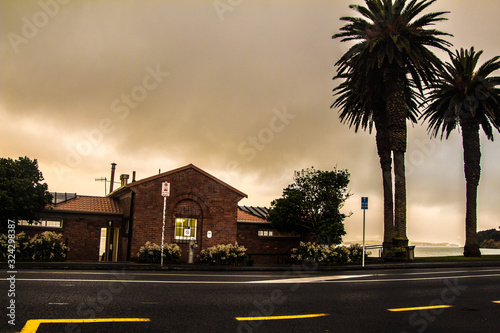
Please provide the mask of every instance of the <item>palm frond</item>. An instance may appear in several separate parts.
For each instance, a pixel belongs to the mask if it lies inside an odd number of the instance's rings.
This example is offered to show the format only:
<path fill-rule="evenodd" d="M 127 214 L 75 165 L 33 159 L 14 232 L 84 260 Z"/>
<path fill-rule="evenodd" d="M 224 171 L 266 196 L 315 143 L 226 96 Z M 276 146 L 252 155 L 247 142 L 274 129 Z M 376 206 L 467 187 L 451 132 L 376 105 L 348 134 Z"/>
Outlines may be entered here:
<path fill-rule="evenodd" d="M 500 132 L 500 90 L 494 87 L 500 84 L 500 78 L 487 76 L 500 68 L 498 56 L 488 60 L 475 72 L 478 62 L 483 51 L 476 52 L 472 46 L 469 50 L 461 49 L 449 54 L 451 59 L 437 74 L 439 81 L 429 87 L 430 92 L 428 98 L 431 102 L 427 103 L 426 107 L 421 117 L 428 122 L 428 130 L 432 137 L 441 132 L 441 139 L 446 132 L 446 139 L 459 123 L 473 121 L 479 124 L 488 139 L 493 141 L 493 128 Z"/>

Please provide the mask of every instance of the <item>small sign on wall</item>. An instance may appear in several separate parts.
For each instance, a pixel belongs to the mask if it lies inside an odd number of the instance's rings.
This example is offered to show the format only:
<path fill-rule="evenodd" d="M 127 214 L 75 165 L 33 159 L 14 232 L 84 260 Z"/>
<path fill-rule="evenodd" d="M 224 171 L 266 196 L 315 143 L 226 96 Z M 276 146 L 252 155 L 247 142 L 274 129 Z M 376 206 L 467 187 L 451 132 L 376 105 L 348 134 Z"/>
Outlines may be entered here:
<path fill-rule="evenodd" d="M 166 182 L 163 182 L 162 185 L 162 195 L 163 197 L 167 197 L 170 196 L 170 183 Z"/>
<path fill-rule="evenodd" d="M 187 237 L 191 237 L 191 227 L 185 227 L 184 230 L 184 236 Z"/>
<path fill-rule="evenodd" d="M 207 231 L 207 238 L 212 238 L 212 231 Z"/>

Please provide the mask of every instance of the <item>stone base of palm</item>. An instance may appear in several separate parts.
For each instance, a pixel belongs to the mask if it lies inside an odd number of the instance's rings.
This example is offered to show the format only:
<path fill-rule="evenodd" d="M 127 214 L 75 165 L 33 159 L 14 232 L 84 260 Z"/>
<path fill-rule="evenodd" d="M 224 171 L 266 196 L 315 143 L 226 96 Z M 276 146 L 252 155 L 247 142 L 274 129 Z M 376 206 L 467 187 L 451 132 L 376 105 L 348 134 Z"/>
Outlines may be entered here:
<path fill-rule="evenodd" d="M 390 242 L 383 242 L 382 258 L 387 260 L 394 259 L 398 259 L 407 258 L 406 253 L 408 250 L 409 239 L 405 238 L 395 238 Z"/>
<path fill-rule="evenodd" d="M 409 243 L 409 242 L 408 238 L 399 238 L 395 237 L 394 239 L 393 237 L 393 246 L 396 247 L 407 247 Z"/>
<path fill-rule="evenodd" d="M 466 244 L 464 247 L 464 251 L 463 253 L 464 257 L 481 257 L 481 254 L 479 246 L 476 244 L 469 244 L 471 245 Z"/>
<path fill-rule="evenodd" d="M 394 253 L 392 250 L 393 245 L 392 242 L 383 242 L 382 246 L 383 246 L 382 254 L 382 258 L 387 259 L 393 258 L 394 257 Z"/>

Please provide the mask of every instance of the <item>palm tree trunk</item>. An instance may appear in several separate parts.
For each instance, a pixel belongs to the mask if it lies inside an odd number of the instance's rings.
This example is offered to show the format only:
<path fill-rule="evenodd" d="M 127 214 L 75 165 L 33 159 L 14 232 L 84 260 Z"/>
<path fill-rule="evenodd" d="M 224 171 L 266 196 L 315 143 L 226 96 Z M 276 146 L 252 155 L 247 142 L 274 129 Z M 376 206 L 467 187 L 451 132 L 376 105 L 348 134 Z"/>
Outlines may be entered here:
<path fill-rule="evenodd" d="M 480 178 L 480 160 L 481 156 L 480 147 L 479 124 L 473 120 L 462 120 L 461 124 L 462 132 L 464 160 L 464 167 L 466 183 L 466 214 L 465 221 L 466 237 L 464 249 L 464 256 L 469 257 L 480 257 L 481 253 L 479 248 L 477 236 L 477 190 Z"/>
<path fill-rule="evenodd" d="M 394 225 L 396 234 L 393 240 L 395 246 L 408 246 L 408 239 L 406 235 L 406 190 L 405 167 L 405 155 L 407 143 L 407 135 L 406 120 L 408 109 L 406 103 L 405 87 L 406 87 L 406 72 L 397 66 L 392 68 L 384 73 L 384 82 L 386 86 L 387 121 L 390 146 L 393 152 L 394 166 Z"/>
<path fill-rule="evenodd" d="M 394 163 L 395 183 L 394 181 L 395 210 L 394 214 L 396 239 L 395 245 L 400 246 L 408 246 L 408 239 L 406 233 L 407 226 L 406 225 L 406 190 L 405 167 L 405 152 L 400 150 L 393 151 L 394 157 Z"/>
<path fill-rule="evenodd" d="M 384 206 L 384 227 L 383 250 L 383 256 L 390 256 L 390 251 L 392 247 L 394 234 L 394 212 L 393 197 L 392 174 L 392 162 L 390 146 L 388 140 L 386 121 L 384 117 L 377 115 L 374 120 L 376 129 L 376 144 L 382 171 Z"/>

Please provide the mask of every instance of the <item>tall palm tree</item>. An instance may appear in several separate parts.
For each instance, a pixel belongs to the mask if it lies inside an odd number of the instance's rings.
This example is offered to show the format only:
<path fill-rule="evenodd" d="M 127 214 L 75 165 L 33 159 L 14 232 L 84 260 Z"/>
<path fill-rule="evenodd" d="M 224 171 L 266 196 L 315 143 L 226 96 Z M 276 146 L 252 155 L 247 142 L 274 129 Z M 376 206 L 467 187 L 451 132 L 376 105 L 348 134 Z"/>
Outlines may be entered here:
<path fill-rule="evenodd" d="M 388 139 L 387 126 L 387 121 L 385 113 L 386 106 L 382 97 L 384 92 L 380 89 L 370 89 L 371 96 L 366 96 L 367 91 L 360 91 L 359 88 L 350 81 L 347 75 L 344 82 L 334 89 L 336 99 L 331 107 L 336 107 L 340 108 L 339 117 L 343 123 L 347 123 L 351 128 L 353 125 L 356 133 L 360 128 L 371 133 L 374 125 L 376 132 L 376 143 L 380 164 L 382 171 L 384 206 L 384 220 L 383 256 L 390 256 L 394 233 L 394 215 L 393 198 L 392 175 L 392 164 L 391 151 Z M 406 96 L 409 109 L 408 115 L 408 119 L 414 123 L 417 122 L 419 99 L 421 102 L 421 96 L 417 94 L 409 83 Z M 382 88 L 382 85 L 377 85 L 376 78 L 376 74 L 365 78 L 374 81 L 369 83 L 374 87 Z M 362 101 L 370 100 L 363 105 Z M 335 79 L 340 77 L 336 76 Z"/>
<path fill-rule="evenodd" d="M 452 35 L 433 29 L 425 29 L 444 19 L 445 12 L 430 13 L 418 16 L 436 0 L 364 0 L 366 6 L 353 5 L 349 7 L 359 13 L 362 17 L 342 17 L 341 20 L 348 22 L 334 38 L 342 38 L 341 41 L 358 41 L 355 45 L 348 50 L 337 63 L 339 77 L 348 76 L 350 81 L 349 86 L 360 92 L 361 103 L 364 107 L 373 101 L 365 98 L 375 95 L 368 92 L 381 89 L 385 107 L 386 131 L 393 157 L 394 171 L 394 219 L 395 233 L 394 244 L 399 245 L 408 245 L 406 233 L 406 200 L 405 155 L 407 143 L 406 132 L 406 121 L 409 107 L 405 96 L 409 82 L 407 75 L 409 74 L 416 87 L 422 92 L 422 84 L 429 85 L 433 80 L 436 72 L 442 65 L 438 57 L 428 47 L 446 50 L 451 44 L 439 37 Z M 375 79 L 366 80 L 367 76 Z"/>
<path fill-rule="evenodd" d="M 475 71 L 478 61 L 483 51 L 475 52 L 473 47 L 469 50 L 462 49 L 454 54 L 450 53 L 451 63 L 447 63 L 443 69 L 438 72 L 439 81 L 430 87 L 429 104 L 424 111 L 422 116 L 429 122 L 428 129 L 434 138 L 441 132 L 441 140 L 446 132 L 446 139 L 459 124 L 461 128 L 464 160 L 464 168 L 466 183 L 466 215 L 465 219 L 466 237 L 464 249 L 464 256 L 481 256 L 477 238 L 477 190 L 480 178 L 480 157 L 481 159 L 479 129 L 481 127 L 489 140 L 493 140 L 493 127 L 500 131 L 500 89 L 496 88 L 500 83 L 500 76 L 489 77 L 492 73 L 500 68 L 499 55 L 485 62 L 479 69 Z"/>

